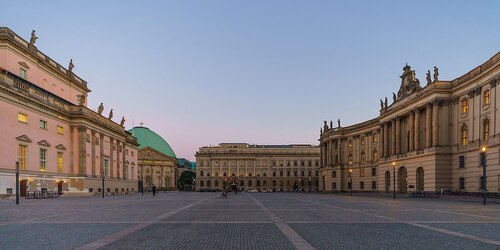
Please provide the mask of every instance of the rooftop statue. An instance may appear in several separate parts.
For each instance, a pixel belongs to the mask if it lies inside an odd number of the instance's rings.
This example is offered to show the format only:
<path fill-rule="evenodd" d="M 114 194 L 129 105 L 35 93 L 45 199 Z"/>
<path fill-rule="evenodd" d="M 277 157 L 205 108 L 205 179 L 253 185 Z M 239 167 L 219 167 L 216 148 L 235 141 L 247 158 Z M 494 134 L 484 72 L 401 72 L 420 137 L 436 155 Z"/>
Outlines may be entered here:
<path fill-rule="evenodd" d="M 109 115 L 108 114 L 108 119 L 110 119 L 110 121 L 113 117 L 113 109 L 111 109 Z"/>
<path fill-rule="evenodd" d="M 84 94 L 80 94 L 82 95 L 77 95 L 78 99 L 78 105 L 84 105 L 86 100 L 86 95 Z"/>
<path fill-rule="evenodd" d="M 124 126 L 124 124 L 126 120 L 123 115 L 122 118 L 120 122 L 120 126 Z"/>
<path fill-rule="evenodd" d="M 102 116 L 102 113 L 104 109 L 104 108 L 102 101 L 97 110 L 97 112 L 100 116 L 101 114 Z"/>
<path fill-rule="evenodd" d="M 411 65 L 410 67 L 407 63 L 403 69 L 404 73 L 400 76 L 401 80 L 401 86 L 397 94 L 397 98 L 399 99 L 409 95 L 418 90 L 421 89 L 419 81 L 416 77 L 416 74 L 414 70 L 411 70 Z"/>
<path fill-rule="evenodd" d="M 384 103 L 386 109 L 388 106 L 388 101 L 387 97 L 385 97 L 385 100 Z"/>
<path fill-rule="evenodd" d="M 324 131 L 325 133 L 328 129 L 327 121 L 325 119 L 324 124 Z"/>
<path fill-rule="evenodd" d="M 431 80 L 430 70 L 428 70 L 426 74 L 427 85 L 428 83 L 429 85 L 432 81 Z"/>
<path fill-rule="evenodd" d="M 435 65 L 434 68 L 434 81 L 438 81 L 438 75 L 439 77 L 438 69 Z"/>
<path fill-rule="evenodd" d="M 393 103 L 397 101 L 396 100 L 397 98 L 395 93 L 393 91 Z"/>
<path fill-rule="evenodd" d="M 341 127 L 340 122 L 340 117 L 337 122 L 338 122 L 338 127 L 340 128 Z"/>
<path fill-rule="evenodd" d="M 38 38 L 35 34 L 35 30 L 32 30 L 30 41 L 30 44 L 33 45 L 34 45 L 36 41 Z"/>
<path fill-rule="evenodd" d="M 68 68 L 68 69 L 71 73 L 74 67 L 74 64 L 72 63 L 72 59 L 70 59 L 70 62 Z"/>
<path fill-rule="evenodd" d="M 384 108 L 384 104 L 381 98 L 380 101 L 380 109 L 383 109 Z"/>
<path fill-rule="evenodd" d="M 330 129 L 332 129 L 333 128 L 333 124 L 331 120 L 330 121 Z"/>

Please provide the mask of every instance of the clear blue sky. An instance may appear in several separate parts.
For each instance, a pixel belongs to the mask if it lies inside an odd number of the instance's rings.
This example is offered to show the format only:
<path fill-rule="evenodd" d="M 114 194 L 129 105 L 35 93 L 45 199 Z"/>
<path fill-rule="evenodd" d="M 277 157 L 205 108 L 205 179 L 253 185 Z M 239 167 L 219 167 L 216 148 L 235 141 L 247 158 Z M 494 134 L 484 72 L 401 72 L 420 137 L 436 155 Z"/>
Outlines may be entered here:
<path fill-rule="evenodd" d="M 318 143 L 319 130 L 324 120 L 341 120 L 345 126 L 378 117 L 379 99 L 390 96 L 399 89 L 401 71 L 405 63 L 410 64 L 423 85 L 426 71 L 436 65 L 440 70 L 440 79 L 451 80 L 467 72 L 490 58 L 500 50 L 500 1 L 249 1 L 1 1 L 0 26 L 7 26 L 26 39 L 34 28 L 38 37 L 37 48 L 65 66 L 71 57 L 75 65 L 74 72 L 88 81 L 90 90 L 89 107 L 95 110 L 101 101 L 107 109 L 113 108 L 117 122 L 124 114 L 128 129 L 142 122 L 167 140 L 178 156 L 193 160 L 198 147 L 226 142 L 243 142 L 262 144 Z"/>

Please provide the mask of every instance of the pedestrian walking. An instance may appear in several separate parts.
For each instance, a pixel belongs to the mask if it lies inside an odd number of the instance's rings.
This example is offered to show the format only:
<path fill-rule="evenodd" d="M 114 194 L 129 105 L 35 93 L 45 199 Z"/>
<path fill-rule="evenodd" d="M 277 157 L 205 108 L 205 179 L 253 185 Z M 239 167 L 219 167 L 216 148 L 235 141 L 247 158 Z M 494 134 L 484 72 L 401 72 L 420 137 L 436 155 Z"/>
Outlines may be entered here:
<path fill-rule="evenodd" d="M 152 188 L 153 196 L 155 196 L 156 192 L 156 187 L 153 183 Z"/>

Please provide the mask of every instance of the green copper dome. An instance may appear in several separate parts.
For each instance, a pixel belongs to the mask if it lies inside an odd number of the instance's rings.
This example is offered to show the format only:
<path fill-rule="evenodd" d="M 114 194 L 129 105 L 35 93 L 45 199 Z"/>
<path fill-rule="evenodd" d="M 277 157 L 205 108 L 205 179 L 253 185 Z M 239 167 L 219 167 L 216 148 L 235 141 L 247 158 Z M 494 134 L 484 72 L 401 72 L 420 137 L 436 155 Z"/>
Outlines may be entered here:
<path fill-rule="evenodd" d="M 129 131 L 133 136 L 137 138 L 138 143 L 140 144 L 139 149 L 142 149 L 146 147 L 150 147 L 161 152 L 166 155 L 175 158 L 177 158 L 174 152 L 168 143 L 160 136 L 154 132 L 145 127 L 135 127 Z"/>

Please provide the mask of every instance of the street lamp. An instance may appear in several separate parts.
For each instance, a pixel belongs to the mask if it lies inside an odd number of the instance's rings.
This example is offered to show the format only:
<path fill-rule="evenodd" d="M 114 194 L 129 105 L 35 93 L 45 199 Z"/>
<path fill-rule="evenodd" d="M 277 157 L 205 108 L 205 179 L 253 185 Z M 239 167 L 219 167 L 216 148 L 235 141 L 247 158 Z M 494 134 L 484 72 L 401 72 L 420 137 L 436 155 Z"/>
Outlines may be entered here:
<path fill-rule="evenodd" d="M 486 205 L 486 197 L 487 193 L 486 184 L 486 150 L 487 150 L 486 146 L 484 146 L 482 147 L 481 158 L 481 162 L 483 173 L 482 183 L 483 191 L 482 189 L 483 195 L 483 205 Z"/>
<path fill-rule="evenodd" d="M 394 162 L 392 163 L 393 169 L 393 199 L 396 199 L 396 184 L 395 169 L 396 163 Z"/>
<path fill-rule="evenodd" d="M 353 186 L 352 179 L 352 169 L 349 169 L 350 186 L 350 196 L 352 196 L 352 190 Z"/>

